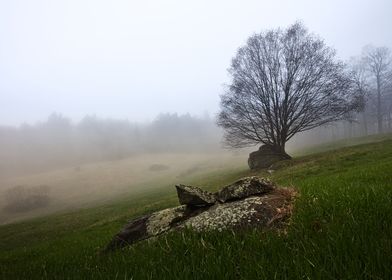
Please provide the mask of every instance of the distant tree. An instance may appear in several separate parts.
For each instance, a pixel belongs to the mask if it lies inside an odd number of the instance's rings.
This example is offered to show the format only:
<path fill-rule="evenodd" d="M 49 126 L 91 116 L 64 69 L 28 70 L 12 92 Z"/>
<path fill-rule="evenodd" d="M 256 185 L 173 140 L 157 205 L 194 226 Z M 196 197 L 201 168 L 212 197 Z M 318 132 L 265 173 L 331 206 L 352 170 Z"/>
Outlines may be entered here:
<path fill-rule="evenodd" d="M 383 133 L 383 119 L 382 100 L 382 96 L 384 91 L 387 84 L 388 77 L 390 74 L 392 61 L 390 51 L 387 47 L 375 47 L 369 46 L 364 49 L 363 55 L 367 66 L 368 71 L 371 73 L 374 78 L 376 83 L 376 87 L 377 105 L 376 104 L 377 112 L 377 123 L 378 133 Z"/>
<path fill-rule="evenodd" d="M 366 63 L 363 58 L 359 57 L 354 57 L 350 60 L 350 64 L 351 76 L 352 78 L 355 97 L 357 101 L 357 111 L 362 113 L 363 131 L 366 136 L 368 134 L 367 119 L 366 105 L 369 97 L 370 91 L 370 86 L 368 76 L 366 69 Z"/>
<path fill-rule="evenodd" d="M 308 33 L 307 29 L 300 23 L 296 23 L 284 30 L 272 30 L 251 36 L 248 40 L 246 45 L 240 48 L 232 61 L 229 71 L 231 82 L 227 90 L 221 97 L 221 111 L 218 117 L 218 124 L 225 129 L 225 143 L 232 147 L 241 147 L 258 144 L 270 145 L 275 151 L 285 154 L 285 143 L 299 132 L 311 129 L 327 123 L 343 119 L 355 108 L 351 95 L 352 81 L 345 68 L 344 64 L 335 59 L 335 51 L 329 47 L 318 37 Z"/>

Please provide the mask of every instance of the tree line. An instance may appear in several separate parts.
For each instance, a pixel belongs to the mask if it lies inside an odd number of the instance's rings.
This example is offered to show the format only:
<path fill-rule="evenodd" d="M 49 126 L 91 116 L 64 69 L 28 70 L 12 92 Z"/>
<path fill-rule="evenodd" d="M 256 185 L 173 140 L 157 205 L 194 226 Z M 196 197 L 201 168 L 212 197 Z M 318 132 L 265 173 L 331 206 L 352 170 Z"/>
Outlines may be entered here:
<path fill-rule="evenodd" d="M 54 113 L 48 117 L 46 121 L 31 125 L 25 124 L 18 127 L 0 126 L 0 175 L 12 172 L 35 171 L 42 170 L 48 167 L 74 166 L 88 162 L 107 160 L 116 160 L 144 153 L 206 152 L 218 150 L 220 146 L 221 131 L 217 127 L 214 120 L 208 116 L 200 117 L 195 117 L 188 114 L 181 115 L 175 114 L 161 114 L 153 121 L 149 123 L 137 123 L 126 120 L 104 119 L 94 116 L 87 116 L 75 124 L 69 119 L 60 114 Z"/>
<path fill-rule="evenodd" d="M 361 102 L 361 106 L 360 111 L 353 119 L 348 121 L 354 128 L 362 130 L 362 135 L 392 131 L 392 59 L 390 49 L 383 47 L 365 46 L 363 50 L 362 54 L 352 58 L 349 64 L 353 80 L 356 93 L 360 96 Z"/>

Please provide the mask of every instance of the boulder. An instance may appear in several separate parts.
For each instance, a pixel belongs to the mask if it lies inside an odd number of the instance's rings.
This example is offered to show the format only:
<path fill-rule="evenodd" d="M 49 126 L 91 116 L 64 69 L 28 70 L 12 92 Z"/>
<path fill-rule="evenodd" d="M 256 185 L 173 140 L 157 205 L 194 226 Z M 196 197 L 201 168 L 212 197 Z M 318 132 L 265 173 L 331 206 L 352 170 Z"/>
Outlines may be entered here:
<path fill-rule="evenodd" d="M 262 145 L 259 149 L 258 151 L 253 152 L 249 154 L 248 163 L 249 168 L 253 170 L 256 169 L 266 168 L 270 167 L 273 163 L 283 160 L 291 159 L 291 157 L 285 153 L 280 152 L 276 150 L 273 146 L 269 145 Z"/>
<path fill-rule="evenodd" d="M 118 249 L 134 243 L 138 241 L 158 235 L 165 232 L 169 230 L 175 222 L 182 219 L 187 215 L 187 211 L 186 206 L 178 206 L 180 207 L 170 208 L 137 218 L 128 222 L 120 232 L 116 235 L 113 238 L 106 248 L 107 251 Z"/>
<path fill-rule="evenodd" d="M 200 214 L 191 217 L 178 226 L 178 228 L 189 228 L 197 232 L 210 231 L 214 231 L 233 230 L 252 227 L 255 228 L 263 228 L 280 227 L 291 212 L 291 207 L 285 207 L 287 201 L 291 199 L 291 197 L 287 197 L 278 192 L 272 192 L 266 195 L 249 197 L 241 200 L 233 201 L 221 204 L 216 204 Z"/>
<path fill-rule="evenodd" d="M 184 205 L 183 204 L 191 206 L 201 207 L 211 205 L 215 203 L 216 199 L 215 195 L 209 192 L 203 190 L 197 187 L 182 185 L 177 185 L 175 186 L 176 188 L 178 197 L 180 204 Z"/>
<path fill-rule="evenodd" d="M 274 189 L 274 184 L 266 179 L 254 176 L 250 177 L 243 178 L 223 188 L 215 194 L 217 198 L 220 202 L 224 202 L 232 200 L 236 200 L 248 197 L 254 195 L 258 195 L 263 194 L 269 192 Z"/>
<path fill-rule="evenodd" d="M 277 188 L 268 180 L 256 177 L 247 177 L 221 189 L 216 195 L 221 200 L 216 200 L 215 195 L 207 192 L 195 187 L 180 185 L 176 186 L 180 202 L 188 204 L 163 210 L 134 219 L 127 223 L 121 231 L 115 235 L 104 251 L 106 252 L 115 250 L 145 239 L 152 238 L 171 231 L 181 230 L 188 228 L 199 232 L 210 231 L 236 230 L 248 227 L 253 227 L 269 229 L 270 228 L 282 228 L 291 214 L 292 208 L 292 201 L 296 194 L 293 189 L 281 188 Z"/>

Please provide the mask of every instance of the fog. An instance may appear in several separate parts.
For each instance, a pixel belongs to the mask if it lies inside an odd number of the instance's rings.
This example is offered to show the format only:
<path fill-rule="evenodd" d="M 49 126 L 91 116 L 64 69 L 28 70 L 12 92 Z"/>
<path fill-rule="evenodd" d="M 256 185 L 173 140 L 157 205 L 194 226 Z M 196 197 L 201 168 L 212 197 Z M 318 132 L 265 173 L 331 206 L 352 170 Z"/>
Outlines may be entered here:
<path fill-rule="evenodd" d="M 159 190 L 167 192 L 174 191 L 173 184 L 194 182 L 195 178 L 200 178 L 221 172 L 247 170 L 247 154 L 258 147 L 245 149 L 229 149 L 222 144 L 222 130 L 216 126 L 214 118 L 207 115 L 200 117 L 187 114 L 160 114 L 151 122 L 138 123 L 126 120 L 106 119 L 95 116 L 85 116 L 80 122 L 72 122 L 69 118 L 54 112 L 46 120 L 33 124 L 24 124 L 20 126 L 0 126 L 0 224 L 57 212 L 111 202 L 126 195 L 135 196 Z M 331 141 L 364 135 L 361 122 L 346 122 L 332 124 L 298 135 L 288 143 L 288 151 L 295 155 L 310 147 Z M 374 119 L 369 119 L 368 133 L 375 133 Z"/>
<path fill-rule="evenodd" d="M 32 124 L 25 124 L 18 126 L 0 126 L 0 223 L 4 223 L 55 212 L 106 203 L 124 195 L 132 196 L 159 190 L 172 188 L 173 184 L 187 182 L 195 177 L 232 168 L 246 167 L 246 155 L 223 149 L 221 143 L 222 131 L 215 125 L 215 120 L 206 114 L 201 117 L 197 116 L 161 113 L 152 122 L 131 122 L 127 120 L 109 119 L 88 115 L 78 122 L 74 122 L 65 116 L 54 112 L 46 120 Z"/>
<path fill-rule="evenodd" d="M 360 58 L 366 45 L 392 47 L 392 39 L 390 35 L 392 2 L 388 0 L 360 1 L 351 0 L 341 1 L 282 0 L 278 1 L 156 1 L 97 1 L 87 0 L 77 1 L 15 0 L 0 3 L 0 224 L 30 217 L 107 202 L 126 194 L 134 195 L 158 188 L 191 181 L 195 177 L 228 169 L 243 170 L 247 169 L 247 154 L 258 147 L 235 150 L 224 147 L 222 140 L 222 130 L 215 124 L 221 96 L 229 82 L 226 70 L 237 50 L 251 34 L 272 28 L 285 27 L 298 20 L 304 23 L 308 29 L 325 39 L 326 44 L 336 49 L 338 57 L 349 64 L 352 57 Z M 367 82 L 365 104 L 361 112 L 357 112 L 344 121 L 321 127 L 296 136 L 288 144 L 288 152 L 294 154 L 311 145 L 376 133 L 376 111 L 382 109 L 384 132 L 392 131 L 392 79 L 386 79 L 383 95 L 383 108 L 375 108 L 375 81 L 370 77 Z"/>
<path fill-rule="evenodd" d="M 159 155 L 165 153 L 200 153 L 219 152 L 222 148 L 220 144 L 221 132 L 212 119 L 207 114 L 202 118 L 192 116 L 188 114 L 183 115 L 173 114 L 161 114 L 153 121 L 149 123 L 132 123 L 126 120 L 104 119 L 94 116 L 86 116 L 80 122 L 74 123 L 64 116 L 54 113 L 45 121 L 31 125 L 25 124 L 18 127 L 0 127 L 0 163 L 0 177 L 51 170 L 63 167 L 75 166 L 98 161 L 113 161 L 145 154 L 155 154 Z"/>
<path fill-rule="evenodd" d="M 74 122 L 65 116 L 54 112 L 46 120 L 36 123 L 17 126 L 0 126 L 0 224 L 50 213 L 105 203 L 120 198 L 125 194 L 133 196 L 165 188 L 169 191 L 175 183 L 192 182 L 192 179 L 227 170 L 247 170 L 247 155 L 254 148 L 235 150 L 225 148 L 222 142 L 222 131 L 215 123 L 215 118 L 205 115 L 201 117 L 184 114 L 159 114 L 152 122 L 131 122 L 127 120 L 106 119 L 96 116 L 88 115 L 78 122 Z M 300 141 L 291 143 L 291 150 L 303 147 L 304 139 L 299 136 Z M 314 138 L 306 137 L 314 144 L 325 138 L 316 133 Z"/>
<path fill-rule="evenodd" d="M 37 1 L 15 0 L 0 2 L 0 105 L 0 125 L 18 125 L 24 122 L 32 123 L 44 120 L 53 112 L 59 112 L 77 122 L 87 115 L 97 115 L 103 118 L 126 119 L 132 121 L 152 121 L 160 112 L 201 115 L 208 111 L 211 116 L 218 112 L 219 98 L 228 77 L 226 71 L 235 52 L 252 33 L 271 28 L 284 27 L 300 19 L 313 32 L 320 35 L 326 42 L 337 50 L 338 56 L 345 60 L 360 52 L 364 45 L 371 43 L 377 46 L 392 47 L 392 38 L 390 34 L 392 2 L 388 0 L 350 0 L 314 1 L 310 0 L 250 1 L 188 1 L 170 0 L 126 1 L 122 0 L 106 1 L 100 0 Z"/>

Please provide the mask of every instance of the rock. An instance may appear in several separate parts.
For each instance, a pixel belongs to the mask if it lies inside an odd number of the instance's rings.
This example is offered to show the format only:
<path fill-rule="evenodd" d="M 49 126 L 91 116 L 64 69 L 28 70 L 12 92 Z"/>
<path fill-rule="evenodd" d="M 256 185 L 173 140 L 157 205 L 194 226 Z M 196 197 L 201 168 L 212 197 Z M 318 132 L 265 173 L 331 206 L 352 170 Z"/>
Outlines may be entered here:
<path fill-rule="evenodd" d="M 209 192 L 203 190 L 197 187 L 181 185 L 176 185 L 176 187 L 178 198 L 181 205 L 185 204 L 185 205 L 202 207 L 214 204 L 216 201 L 215 195 Z"/>
<path fill-rule="evenodd" d="M 223 188 L 215 194 L 217 198 L 220 202 L 224 202 L 232 200 L 236 200 L 248 197 L 253 195 L 257 195 L 262 194 L 269 192 L 274 189 L 274 184 L 268 180 L 253 176 L 255 177 L 249 177 L 243 178 Z"/>
<path fill-rule="evenodd" d="M 253 170 L 255 169 L 268 168 L 274 163 L 282 160 L 291 159 L 291 157 L 285 153 L 280 152 L 275 150 L 273 146 L 269 145 L 262 145 L 259 149 L 258 151 L 253 152 L 249 154 L 248 163 L 249 168 Z"/>
<path fill-rule="evenodd" d="M 171 208 L 160 211 L 147 215 L 141 217 L 130 221 L 112 240 L 106 248 L 106 251 L 109 251 L 127 246 L 132 244 L 138 241 L 158 235 L 164 232 L 169 230 L 175 222 L 184 218 L 187 214 L 187 210 L 186 206 L 178 206 L 180 207 Z"/>
<path fill-rule="evenodd" d="M 229 229 L 239 229 L 249 227 L 265 228 L 274 226 L 279 227 L 284 220 L 289 216 L 291 209 L 283 210 L 286 201 L 292 199 L 277 192 L 273 192 L 264 196 L 258 196 L 250 197 L 240 200 L 229 202 L 222 204 L 216 204 L 200 214 L 187 219 L 183 224 L 178 227 L 183 228 L 190 228 L 198 232 L 207 231 L 221 231 Z"/>
<path fill-rule="evenodd" d="M 131 220 L 112 240 L 107 246 L 105 250 L 106 252 L 121 248 L 139 241 L 161 235 L 171 231 L 189 228 L 199 232 L 206 231 L 220 231 L 230 229 L 235 230 L 249 227 L 266 228 L 264 229 L 276 228 L 280 229 L 284 226 L 292 211 L 292 201 L 296 194 L 293 189 L 281 188 L 277 188 L 270 181 L 256 177 L 247 177 L 223 188 L 216 195 L 221 201 L 216 200 L 215 195 L 207 192 L 195 187 L 180 185 L 176 186 L 180 202 L 188 204 L 163 210 Z"/>

